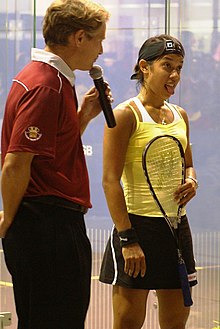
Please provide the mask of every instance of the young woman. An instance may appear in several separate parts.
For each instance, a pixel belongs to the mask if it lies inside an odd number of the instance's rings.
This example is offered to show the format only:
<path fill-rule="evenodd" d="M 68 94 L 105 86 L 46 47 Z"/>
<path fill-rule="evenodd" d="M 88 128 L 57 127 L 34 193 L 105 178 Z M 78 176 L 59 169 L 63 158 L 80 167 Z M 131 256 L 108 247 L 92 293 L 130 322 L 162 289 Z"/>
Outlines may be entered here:
<path fill-rule="evenodd" d="M 149 290 L 156 290 L 159 304 L 159 320 L 161 329 L 184 329 L 191 307 L 184 307 L 177 266 L 177 257 L 175 243 L 170 230 L 148 189 L 142 168 L 142 153 L 146 144 L 157 135 L 169 134 L 179 139 L 185 151 L 186 169 L 186 182 L 178 188 L 174 197 L 177 203 L 184 206 L 195 196 L 198 185 L 192 159 L 189 137 L 189 125 L 186 112 L 177 105 L 171 104 L 166 101 L 172 96 L 179 81 L 184 59 L 184 50 L 182 44 L 176 39 L 168 35 L 162 35 L 146 40 L 140 49 L 138 59 L 132 79 L 137 79 L 140 86 L 139 94 L 119 105 L 114 112 L 117 124 L 113 129 L 105 128 L 104 143 L 103 185 L 109 209 L 114 225 L 104 256 L 99 281 L 113 285 L 114 329 L 140 329 L 144 323 L 146 312 L 146 306 Z M 185 208 L 183 208 L 181 222 L 179 226 L 182 252 L 186 264 L 190 286 L 197 284 L 191 234 L 186 214 Z"/>

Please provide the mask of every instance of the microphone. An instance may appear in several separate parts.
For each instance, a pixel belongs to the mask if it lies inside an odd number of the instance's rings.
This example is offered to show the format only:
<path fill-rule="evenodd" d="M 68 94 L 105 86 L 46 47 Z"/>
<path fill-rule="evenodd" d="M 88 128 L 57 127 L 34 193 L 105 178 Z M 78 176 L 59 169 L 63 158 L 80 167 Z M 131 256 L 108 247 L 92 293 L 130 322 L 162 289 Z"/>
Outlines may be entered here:
<path fill-rule="evenodd" d="M 101 66 L 97 65 L 95 65 L 90 69 L 89 73 L 94 82 L 94 84 L 99 93 L 99 100 L 105 117 L 107 124 L 109 128 L 112 128 L 116 126 L 116 123 L 111 104 L 108 99 L 106 93 L 105 95 L 106 86 L 103 79 L 103 70 Z"/>

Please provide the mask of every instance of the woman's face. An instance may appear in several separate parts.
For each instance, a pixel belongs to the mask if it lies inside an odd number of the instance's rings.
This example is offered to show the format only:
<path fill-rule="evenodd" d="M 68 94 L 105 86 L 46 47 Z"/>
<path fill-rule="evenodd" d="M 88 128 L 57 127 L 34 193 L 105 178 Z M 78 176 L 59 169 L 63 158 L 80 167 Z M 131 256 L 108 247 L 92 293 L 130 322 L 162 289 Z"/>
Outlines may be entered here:
<path fill-rule="evenodd" d="M 152 65 L 148 65 L 147 73 L 144 79 L 144 83 L 147 88 L 147 91 L 150 92 L 163 99 L 167 99 L 174 94 L 176 87 L 180 80 L 180 76 L 183 63 L 183 58 L 181 55 L 173 54 L 165 54 L 161 59 L 154 61 Z"/>

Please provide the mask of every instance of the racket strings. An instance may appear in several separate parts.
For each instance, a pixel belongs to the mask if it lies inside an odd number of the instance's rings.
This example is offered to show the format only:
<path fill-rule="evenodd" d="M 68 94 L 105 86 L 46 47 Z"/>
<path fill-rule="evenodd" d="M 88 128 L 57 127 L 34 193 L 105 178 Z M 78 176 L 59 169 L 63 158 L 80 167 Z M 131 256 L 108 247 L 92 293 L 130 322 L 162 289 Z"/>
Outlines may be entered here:
<path fill-rule="evenodd" d="M 177 217 L 178 205 L 176 201 L 174 201 L 174 194 L 178 187 L 181 183 L 182 179 L 182 162 L 181 155 L 175 141 L 171 139 L 166 138 L 162 139 L 162 138 L 155 141 L 150 146 L 146 154 L 146 167 L 151 185 L 158 199 L 166 213 L 168 217 L 175 218 Z"/>

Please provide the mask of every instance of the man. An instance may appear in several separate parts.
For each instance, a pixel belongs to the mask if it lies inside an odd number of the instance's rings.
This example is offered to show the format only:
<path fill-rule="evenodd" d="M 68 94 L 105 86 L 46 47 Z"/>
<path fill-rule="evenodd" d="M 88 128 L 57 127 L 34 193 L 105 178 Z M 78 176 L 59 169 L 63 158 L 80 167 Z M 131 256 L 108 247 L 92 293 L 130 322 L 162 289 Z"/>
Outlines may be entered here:
<path fill-rule="evenodd" d="M 75 78 L 73 70 L 90 70 L 96 60 L 103 53 L 102 42 L 105 38 L 106 24 L 110 14 L 100 5 L 84 0 L 59 0 L 51 4 L 46 13 L 43 25 L 43 34 L 46 46 L 44 50 L 32 49 L 32 60 L 14 79 L 6 104 L 2 133 L 2 188 L 3 212 L 1 212 L 0 235 L 3 239 L 3 247 L 7 267 L 12 276 L 19 329 L 83 329 L 90 296 L 91 260 L 91 246 L 86 234 L 84 219 L 84 215 L 91 206 L 90 200 L 88 176 L 81 140 L 81 136 L 87 125 L 101 110 L 98 98 L 98 91 L 92 87 L 84 97 L 81 108 L 77 109 L 77 100 L 74 88 Z M 109 88 L 107 97 L 111 98 Z"/>

